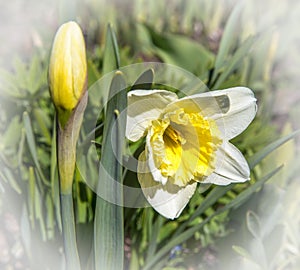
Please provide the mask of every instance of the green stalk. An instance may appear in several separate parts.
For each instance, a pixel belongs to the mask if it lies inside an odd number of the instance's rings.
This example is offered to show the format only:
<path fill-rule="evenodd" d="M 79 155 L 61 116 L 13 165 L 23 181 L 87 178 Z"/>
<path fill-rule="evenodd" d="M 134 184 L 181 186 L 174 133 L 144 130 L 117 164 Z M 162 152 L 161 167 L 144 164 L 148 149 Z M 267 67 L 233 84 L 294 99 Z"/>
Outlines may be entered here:
<path fill-rule="evenodd" d="M 76 236 L 75 228 L 74 215 L 73 201 L 72 194 L 62 194 L 61 192 L 60 197 L 61 205 L 62 227 L 63 232 L 64 244 L 66 263 L 66 269 L 69 270 L 80 270 L 80 263 L 77 249 Z"/>
<path fill-rule="evenodd" d="M 62 232 L 64 243 L 64 247 L 66 263 L 66 270 L 80 270 L 80 263 L 77 248 L 75 227 L 73 202 L 72 193 L 72 186 L 74 173 L 75 161 L 75 150 L 72 146 L 71 138 L 70 134 L 67 129 L 63 129 L 59 128 L 58 137 L 58 165 L 60 181 L 60 202 L 61 212 L 62 228 Z"/>
<path fill-rule="evenodd" d="M 58 121 L 57 153 L 60 189 L 60 201 L 62 225 L 62 231 L 64 242 L 64 247 L 67 270 L 80 270 L 80 262 L 77 249 L 76 234 L 74 218 L 74 211 L 72 193 L 72 189 L 76 158 L 76 146 L 85 108 L 87 103 L 88 93 L 86 92 L 79 102 L 64 126 Z"/>

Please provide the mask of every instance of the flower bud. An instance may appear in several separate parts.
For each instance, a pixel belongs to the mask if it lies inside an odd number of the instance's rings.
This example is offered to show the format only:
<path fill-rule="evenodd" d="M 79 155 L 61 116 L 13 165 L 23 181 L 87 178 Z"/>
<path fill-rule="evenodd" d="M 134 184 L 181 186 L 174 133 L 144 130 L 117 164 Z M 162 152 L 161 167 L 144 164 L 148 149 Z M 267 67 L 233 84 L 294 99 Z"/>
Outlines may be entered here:
<path fill-rule="evenodd" d="M 68 115 L 76 107 L 86 90 L 87 69 L 85 45 L 83 34 L 79 26 L 76 22 L 71 21 L 64 24 L 58 29 L 53 43 L 49 67 L 49 79 L 50 93 L 54 104 L 59 113 L 65 112 L 61 114 Z M 65 118 L 63 122 L 68 121 Z M 58 119 L 61 119 L 60 114 Z"/>

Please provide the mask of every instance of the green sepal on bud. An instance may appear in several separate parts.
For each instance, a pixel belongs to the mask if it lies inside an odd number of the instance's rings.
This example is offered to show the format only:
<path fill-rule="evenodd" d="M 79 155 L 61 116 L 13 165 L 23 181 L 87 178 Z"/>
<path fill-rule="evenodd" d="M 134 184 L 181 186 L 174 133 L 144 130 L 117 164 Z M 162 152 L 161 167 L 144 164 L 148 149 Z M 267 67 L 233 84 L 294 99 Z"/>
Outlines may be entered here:
<path fill-rule="evenodd" d="M 76 159 L 76 147 L 83 118 L 84 113 L 87 103 L 88 97 L 88 93 L 86 92 L 72 113 L 66 124 L 63 129 L 61 125 L 58 125 L 58 160 L 58 164 L 60 183 L 60 189 L 62 194 L 70 194 L 72 191 L 72 186 L 73 182 Z"/>
<path fill-rule="evenodd" d="M 56 108 L 58 115 L 58 119 L 62 127 L 65 126 L 73 111 L 76 107 L 83 96 L 87 89 L 87 68 L 85 42 L 81 29 L 76 22 L 71 21 L 60 26 L 55 36 L 50 57 L 48 80 L 49 79 L 50 92 L 52 100 Z"/>

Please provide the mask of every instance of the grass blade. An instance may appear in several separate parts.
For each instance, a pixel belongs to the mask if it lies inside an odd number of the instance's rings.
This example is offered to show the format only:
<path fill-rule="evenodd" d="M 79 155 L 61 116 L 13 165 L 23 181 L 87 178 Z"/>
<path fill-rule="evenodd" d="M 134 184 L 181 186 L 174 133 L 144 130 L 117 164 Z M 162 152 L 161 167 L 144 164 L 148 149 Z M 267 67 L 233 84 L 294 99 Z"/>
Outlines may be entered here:
<path fill-rule="evenodd" d="M 176 65 L 198 75 L 205 73 L 213 66 L 214 59 L 214 55 L 207 49 L 202 45 L 198 43 L 193 40 L 182 35 L 168 34 L 162 34 L 157 32 L 149 25 L 143 25 L 146 31 L 151 40 L 152 44 L 151 50 L 160 58 L 166 63 Z"/>
<path fill-rule="evenodd" d="M 259 163 L 269 154 L 275 150 L 283 144 L 290 140 L 294 138 L 298 135 L 300 134 L 300 130 L 296 130 L 290 134 L 279 139 L 273 142 L 255 154 L 249 158 L 248 162 L 251 169 L 252 169 Z"/>
<path fill-rule="evenodd" d="M 131 90 L 142 89 L 148 89 L 150 90 L 152 86 L 154 77 L 154 70 L 151 68 L 142 73 L 134 83 L 131 88 Z"/>
<path fill-rule="evenodd" d="M 175 233 L 175 236 L 178 235 L 185 230 L 185 229 L 194 219 L 198 217 L 202 214 L 210 207 L 220 198 L 226 194 L 227 192 L 233 188 L 234 184 L 229 184 L 231 185 L 223 186 L 217 186 L 213 188 L 211 192 L 207 195 L 203 201 L 194 212 L 193 214 L 186 222 L 182 223 Z"/>
<path fill-rule="evenodd" d="M 194 233 L 201 229 L 202 227 L 214 217 L 232 208 L 236 208 L 246 201 L 247 199 L 268 180 L 278 172 L 283 166 L 277 168 L 257 182 L 241 193 L 232 201 L 222 208 L 221 208 L 212 215 L 207 218 L 199 224 L 192 227 L 171 240 L 164 246 L 152 257 L 150 261 L 148 261 L 143 270 L 149 270 L 165 255 L 175 246 L 187 240 L 194 235 Z"/>
<path fill-rule="evenodd" d="M 218 53 L 216 58 L 215 65 L 214 69 L 215 69 L 212 79 L 213 82 L 216 79 L 217 75 L 224 64 L 229 53 L 231 49 L 235 46 L 236 42 L 237 31 L 240 24 L 239 23 L 241 9 L 242 5 L 240 4 L 235 7 L 235 8 L 232 12 L 229 18 L 225 27 L 223 35 L 221 41 Z"/>
<path fill-rule="evenodd" d="M 263 184 L 276 174 L 281 170 L 283 166 L 279 166 L 279 167 L 275 169 L 262 178 L 242 192 L 232 201 L 223 208 L 227 208 L 226 210 L 231 208 L 235 209 L 239 207 L 241 205 L 247 200 L 248 200 L 253 193 L 257 190 L 262 187 Z"/>
<path fill-rule="evenodd" d="M 52 199 L 55 207 L 57 224 L 59 231 L 62 232 L 61 212 L 60 209 L 60 198 L 59 183 L 57 165 L 57 147 L 56 143 L 57 137 L 57 126 L 56 117 L 54 117 L 53 126 L 53 131 L 51 145 L 51 152 L 50 175 L 51 187 Z"/>
<path fill-rule="evenodd" d="M 225 71 L 223 72 L 217 80 L 215 84 L 213 85 L 212 90 L 217 89 L 222 85 L 222 84 L 229 76 L 243 61 L 242 61 L 244 57 L 248 54 L 250 49 L 256 40 L 256 38 L 254 37 L 249 37 L 249 38 L 244 41 L 244 42 L 238 49 L 234 55 L 231 60 L 228 64 Z"/>
<path fill-rule="evenodd" d="M 164 220 L 163 220 L 162 216 L 158 216 L 152 228 L 153 228 L 152 234 L 150 240 L 147 251 L 147 260 L 151 258 L 155 253 L 157 245 L 157 241 L 159 233 L 162 227 L 163 223 Z"/>
<path fill-rule="evenodd" d="M 38 159 L 37 151 L 32 128 L 31 122 L 29 116 L 27 112 L 24 112 L 23 117 L 24 126 L 27 140 L 29 148 L 30 151 L 34 162 L 38 172 L 42 180 L 43 184 L 44 184 L 49 187 L 50 187 L 50 184 L 46 179 L 41 169 Z"/>
<path fill-rule="evenodd" d="M 121 72 L 117 71 L 112 81 L 110 89 L 110 97 L 107 106 L 103 138 L 103 143 L 99 173 L 98 194 L 104 194 L 105 198 L 111 198 L 115 203 L 109 202 L 99 196 L 97 198 L 95 213 L 94 230 L 94 239 L 95 269 L 98 270 L 106 269 L 115 270 L 123 269 L 124 254 L 124 226 L 123 209 L 121 206 L 123 201 L 122 180 L 122 166 L 119 162 L 122 158 L 122 154 L 125 135 L 125 121 L 122 119 L 125 114 L 118 114 L 126 108 L 127 99 L 126 96 L 126 84 Z"/>
<path fill-rule="evenodd" d="M 106 40 L 104 53 L 103 60 L 103 74 L 105 74 L 118 69 L 120 66 L 120 58 L 117 43 L 115 32 L 113 30 L 110 24 L 109 24 L 107 28 L 106 36 Z"/>
<path fill-rule="evenodd" d="M 35 227 L 35 213 L 34 209 L 35 203 L 35 178 L 34 171 L 33 167 L 29 167 L 29 176 L 28 191 L 29 196 L 28 197 L 28 216 L 31 226 L 32 229 L 36 228 Z"/>

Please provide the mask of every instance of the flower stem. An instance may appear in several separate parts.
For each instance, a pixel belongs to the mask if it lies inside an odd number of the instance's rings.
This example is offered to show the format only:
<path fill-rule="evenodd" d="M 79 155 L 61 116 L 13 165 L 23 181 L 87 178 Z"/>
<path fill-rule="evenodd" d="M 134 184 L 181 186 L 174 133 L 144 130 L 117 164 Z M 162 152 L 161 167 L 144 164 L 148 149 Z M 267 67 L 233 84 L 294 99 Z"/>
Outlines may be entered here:
<path fill-rule="evenodd" d="M 80 270 L 80 263 L 77 248 L 74 217 L 73 200 L 71 192 L 70 194 L 60 194 L 61 205 L 62 227 L 64 242 L 64 246 L 66 262 L 66 269 L 69 270 Z"/>
<path fill-rule="evenodd" d="M 64 127 L 58 124 L 57 142 L 57 156 L 60 185 L 61 219 L 62 217 L 62 230 L 64 241 L 64 246 L 67 270 L 80 270 L 80 262 L 77 249 L 73 202 L 72 194 L 72 190 L 75 166 L 76 158 L 76 146 L 85 108 L 87 103 L 87 93 L 81 98 L 81 99 L 78 105 L 73 112 Z"/>

